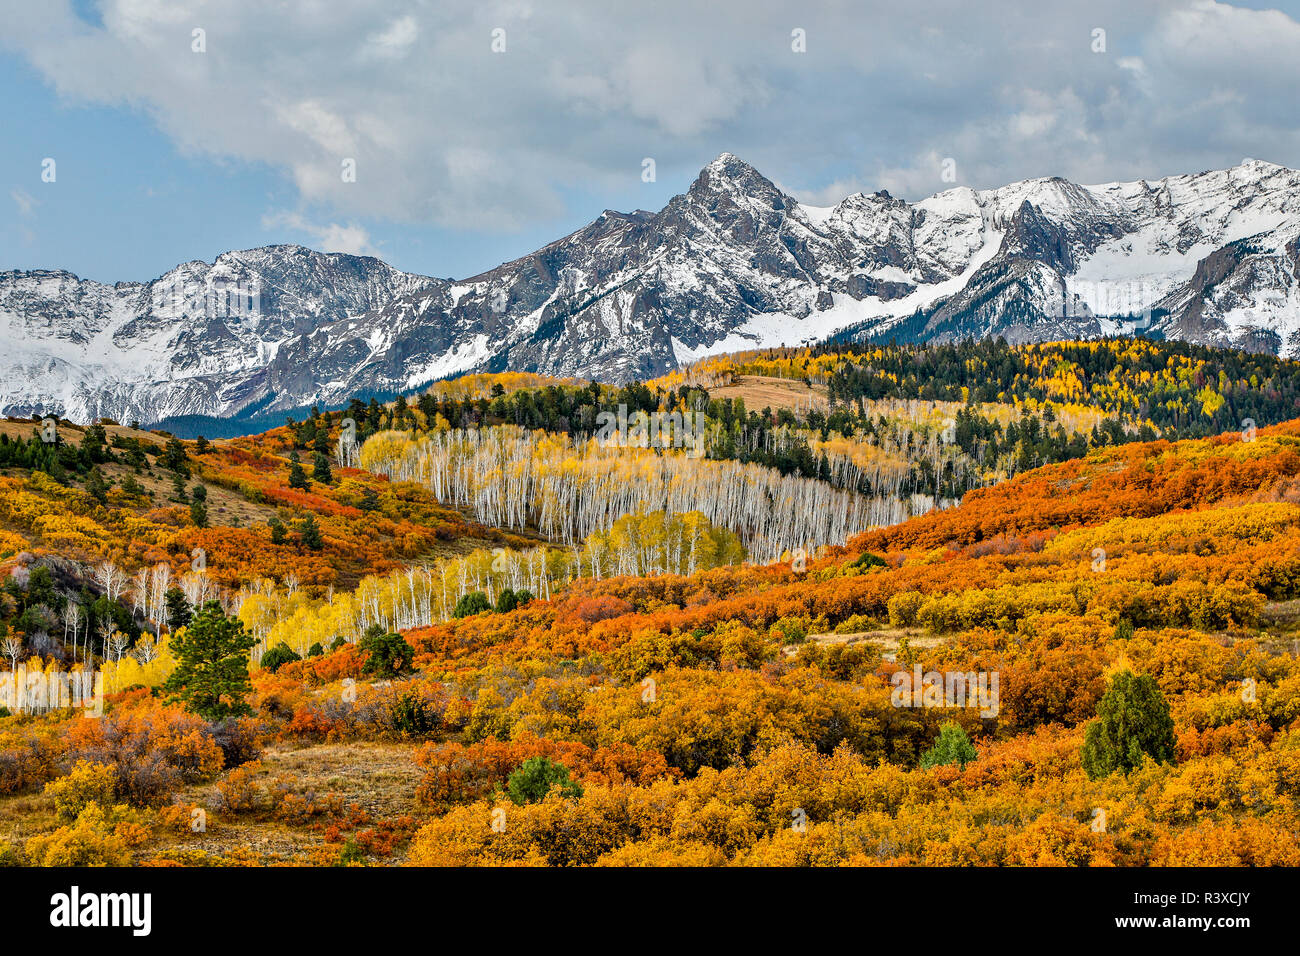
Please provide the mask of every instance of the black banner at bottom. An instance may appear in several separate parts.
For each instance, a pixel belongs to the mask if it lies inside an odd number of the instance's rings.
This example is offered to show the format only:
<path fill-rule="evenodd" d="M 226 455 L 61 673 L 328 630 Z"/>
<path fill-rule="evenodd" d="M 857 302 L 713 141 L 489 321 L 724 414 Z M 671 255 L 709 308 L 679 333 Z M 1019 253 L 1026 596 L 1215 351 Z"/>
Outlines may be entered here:
<path fill-rule="evenodd" d="M 1198 869 L 868 869 L 448 870 L 356 867 L 332 869 L 283 868 L 141 869 L 0 869 L 8 946 L 29 938 L 83 944 L 102 939 L 127 948 L 183 943 L 237 944 L 255 934 L 257 943 L 373 943 L 377 934 L 402 927 L 481 928 L 499 940 L 549 927 L 556 935 L 600 933 L 606 940 L 663 932 L 665 941 L 772 942 L 767 936 L 783 922 L 806 938 L 841 936 L 854 925 L 875 938 L 897 932 L 899 943 L 919 939 L 976 940 L 991 932 L 1004 943 L 1024 932 L 1036 939 L 1177 941 L 1180 946 L 1193 936 L 1228 946 L 1262 932 L 1275 939 L 1294 919 L 1295 874 L 1285 870 Z"/>

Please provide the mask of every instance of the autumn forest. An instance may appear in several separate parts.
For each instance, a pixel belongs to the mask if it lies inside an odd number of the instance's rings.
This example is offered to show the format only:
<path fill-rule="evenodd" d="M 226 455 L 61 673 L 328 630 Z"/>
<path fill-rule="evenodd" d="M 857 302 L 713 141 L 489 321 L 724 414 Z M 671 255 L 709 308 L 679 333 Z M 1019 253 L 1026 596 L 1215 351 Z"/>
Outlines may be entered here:
<path fill-rule="evenodd" d="M 455 377 L 389 403 L 360 398 L 245 438 L 184 440 L 128 422 L 0 421 L 0 855 L 2 866 L 1248 866 L 1300 866 L 1300 362 L 1180 343 L 1118 338 L 1084 343 L 820 346 L 715 356 L 658 379 L 618 384 L 506 372 Z"/>

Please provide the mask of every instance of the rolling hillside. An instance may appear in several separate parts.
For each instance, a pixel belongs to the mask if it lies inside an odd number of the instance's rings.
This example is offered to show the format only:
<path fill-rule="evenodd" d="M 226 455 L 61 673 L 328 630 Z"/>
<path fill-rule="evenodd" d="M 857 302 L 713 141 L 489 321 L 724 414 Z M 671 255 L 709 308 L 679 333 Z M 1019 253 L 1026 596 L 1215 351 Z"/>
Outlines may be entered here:
<path fill-rule="evenodd" d="M 925 399 L 891 370 L 925 359 L 907 352 L 741 355 L 660 383 L 618 387 L 489 376 L 442 384 L 418 402 L 356 403 L 357 446 L 348 446 L 341 413 L 321 413 L 249 439 L 185 444 L 154 433 L 63 426 L 65 451 L 15 440 L 39 425 L 9 423 L 0 442 L 4 633 L 27 672 L 99 671 L 105 685 L 102 717 L 33 713 L 0 716 L 0 863 L 165 863 L 950 865 L 1300 865 L 1288 835 L 1299 827 L 1300 418 L 1180 440 L 1176 431 L 1216 420 L 1206 375 L 1224 404 L 1245 402 L 1232 385 L 1241 368 L 1175 350 L 1092 420 L 1058 393 L 1078 377 L 1080 407 L 1108 390 L 1091 363 L 1155 361 L 1140 344 L 1073 355 L 1035 348 L 982 353 L 1006 364 L 1010 387 L 956 409 L 1018 432 L 1010 458 L 1020 456 L 1028 415 L 1078 425 L 1085 447 L 1059 461 L 977 476 L 951 505 L 754 561 L 752 527 L 696 496 L 662 510 L 604 511 L 572 537 L 545 515 L 582 513 L 593 487 L 574 452 L 598 410 L 629 400 L 708 413 L 711 453 L 690 460 L 679 447 L 592 447 L 592 459 L 712 476 L 740 467 L 751 477 L 867 497 L 861 488 L 754 459 L 753 433 L 786 428 L 829 443 L 832 415 L 867 449 L 894 423 L 941 419 L 961 381 L 928 380 Z M 499 433 L 529 451 L 478 486 L 479 458 L 412 481 L 340 465 L 340 459 L 392 470 L 421 442 L 484 441 Z M 241 634 L 251 685 L 197 699 L 190 635 Z M 1155 736 L 1114 748 L 1106 742 L 1107 717 L 1123 694 L 1146 696 Z M 825 393 L 825 403 L 749 408 L 753 376 Z M 1245 372 L 1274 375 L 1256 412 L 1265 417 L 1292 401 L 1288 364 Z M 531 473 L 543 492 L 487 499 L 476 489 L 509 487 Z M 1201 393 L 1191 424 L 1154 412 Z M 1033 381 L 1019 377 L 1017 361 L 1047 370 Z M 893 392 L 871 396 L 867 381 L 893 380 Z M 954 435 L 943 446 L 981 463 Z"/>

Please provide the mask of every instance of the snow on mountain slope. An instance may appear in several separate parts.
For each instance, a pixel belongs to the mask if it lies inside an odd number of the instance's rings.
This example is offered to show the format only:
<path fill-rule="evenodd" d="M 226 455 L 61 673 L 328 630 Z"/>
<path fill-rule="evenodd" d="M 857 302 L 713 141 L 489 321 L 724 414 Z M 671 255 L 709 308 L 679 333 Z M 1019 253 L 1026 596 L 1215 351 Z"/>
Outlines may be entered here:
<path fill-rule="evenodd" d="M 1147 327 L 1172 337 L 1296 355 L 1300 353 L 1300 255 L 1300 172 L 1250 159 L 1231 169 L 1138 182 L 1082 186 L 1057 178 L 1034 179 L 986 191 L 955 187 L 910 205 L 883 192 L 851 195 L 831 208 L 801 205 L 740 159 L 724 152 L 658 213 L 606 211 L 583 229 L 486 273 L 453 283 L 396 271 L 377 260 L 278 246 L 224 254 L 215 263 L 187 262 L 152 283 L 106 286 L 57 271 L 0 272 L 0 334 L 7 345 L 0 407 L 7 415 L 57 412 L 82 421 L 99 415 L 148 421 L 189 413 L 222 415 L 339 403 L 364 391 L 411 391 L 444 376 L 475 370 L 515 369 L 614 380 L 656 375 L 710 353 L 872 334 L 927 341 L 1002 334 L 1015 342 L 1087 337 Z"/>
<path fill-rule="evenodd" d="M 1296 261 L 1291 244 L 1300 228 L 1300 172 L 1248 159 L 1235 168 L 1145 182 L 1079 186 L 1057 179 L 1034 180 L 973 194 L 988 223 L 1001 225 L 1007 231 L 1001 250 L 958 291 L 931 306 L 907 334 L 922 341 L 1002 334 L 1014 341 L 1038 341 L 1059 337 L 1087 337 L 1149 327 L 1170 337 L 1277 352 L 1291 357 L 1300 353 L 1296 314 Z M 887 325 L 856 327 L 861 334 L 879 333 Z M 1225 253 L 1245 241 L 1250 256 Z M 1231 274 L 1221 271 L 1231 259 Z"/>
<path fill-rule="evenodd" d="M 100 416 L 148 421 L 181 414 L 228 414 L 265 400 L 272 392 L 258 386 L 259 380 L 283 386 L 273 394 L 296 397 L 291 376 L 273 375 L 281 347 L 345 316 L 364 316 L 400 294 L 441 284 L 438 280 L 401 273 L 374 259 L 318 253 L 298 246 L 278 246 L 223 254 L 213 263 L 185 262 L 153 282 L 105 285 L 60 272 L 0 272 L 0 335 L 5 343 L 5 375 L 0 383 L 0 408 L 12 416 L 55 412 L 82 422 Z"/>

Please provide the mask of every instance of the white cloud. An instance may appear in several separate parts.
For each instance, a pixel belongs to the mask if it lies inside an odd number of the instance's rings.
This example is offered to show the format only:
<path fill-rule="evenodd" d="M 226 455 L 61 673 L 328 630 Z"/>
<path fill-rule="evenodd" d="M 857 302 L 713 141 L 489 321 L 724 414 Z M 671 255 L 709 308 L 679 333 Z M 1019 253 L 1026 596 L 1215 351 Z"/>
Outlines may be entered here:
<path fill-rule="evenodd" d="M 418 38 L 419 28 L 415 17 L 407 15 L 392 21 L 385 30 L 371 35 L 368 39 L 366 54 L 391 59 L 400 59 L 405 57 Z"/>
<path fill-rule="evenodd" d="M 76 19 L 68 0 L 14 5 L 0 43 L 19 50 L 69 102 L 130 105 L 147 111 L 184 152 L 270 165 L 291 175 L 300 204 L 332 221 L 391 220 L 477 230 L 510 230 L 562 216 L 567 191 L 626 196 L 638 188 L 642 157 L 655 157 L 661 182 L 690 173 L 728 148 L 816 203 L 831 203 L 846 191 L 885 189 L 911 199 L 942 189 L 941 159 L 954 158 L 961 183 L 984 187 L 1045 174 L 1091 182 L 1155 176 L 1230 164 L 1244 154 L 1300 166 L 1292 93 L 1300 79 L 1300 24 L 1280 11 L 1258 11 L 1198 0 L 1096 0 L 1079 8 L 1030 0 L 1004 0 L 994 7 L 943 0 L 911 3 L 813 1 L 794 9 L 784 0 L 666 0 L 653 4 L 596 5 L 580 0 L 453 5 L 376 0 L 363 5 L 253 0 L 102 0 L 102 30 Z M 1106 28 L 1109 53 L 1092 53 L 1092 30 Z M 206 29 L 207 53 L 191 52 L 190 30 Z M 807 53 L 791 51 L 790 30 L 807 30 Z M 507 53 L 491 52 L 495 28 L 507 30 Z M 356 159 L 356 183 L 339 177 L 343 158 Z M 335 241 L 370 243 L 344 226 Z"/>
<path fill-rule="evenodd" d="M 833 206 L 849 195 L 861 192 L 873 192 L 881 187 L 877 183 L 868 184 L 855 177 L 844 179 L 837 179 L 823 187 L 816 189 L 806 189 L 791 187 L 776 181 L 779 188 L 798 199 L 802 204 L 815 207 L 824 207 Z"/>
<path fill-rule="evenodd" d="M 353 223 L 343 224 L 332 222 L 325 224 L 315 224 L 299 213 L 286 211 L 280 211 L 266 214 L 261 221 L 264 229 L 287 229 L 306 234 L 312 239 L 312 246 L 320 251 L 379 257 L 380 253 L 372 243 L 369 233 L 366 229 Z"/>
<path fill-rule="evenodd" d="M 317 245 L 322 251 L 377 256 L 378 252 L 372 245 L 367 230 L 354 224 L 341 225 L 336 223 L 330 223 L 321 230 L 317 230 Z"/>
<path fill-rule="evenodd" d="M 34 217 L 35 208 L 40 205 L 40 201 L 36 199 L 24 190 L 20 188 L 13 188 L 10 195 L 17 208 L 18 215 L 24 219 L 29 219 Z"/>
<path fill-rule="evenodd" d="M 28 246 L 33 245 L 36 241 L 36 231 L 32 228 L 36 219 L 35 209 L 42 203 L 21 188 L 14 188 L 9 194 L 15 204 L 19 221 L 18 226 L 18 232 L 24 244 Z"/>

